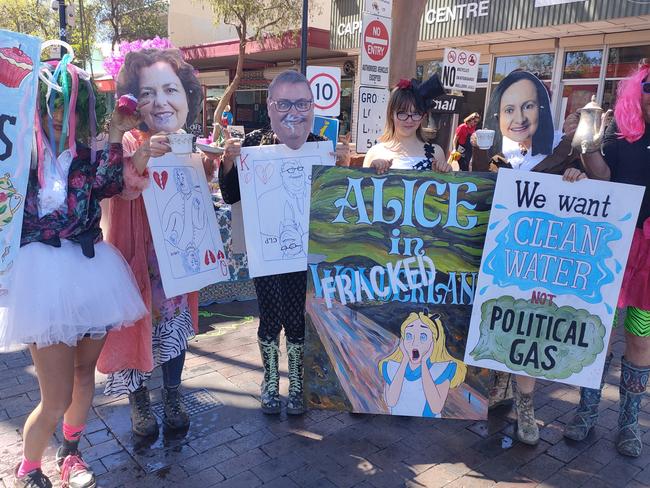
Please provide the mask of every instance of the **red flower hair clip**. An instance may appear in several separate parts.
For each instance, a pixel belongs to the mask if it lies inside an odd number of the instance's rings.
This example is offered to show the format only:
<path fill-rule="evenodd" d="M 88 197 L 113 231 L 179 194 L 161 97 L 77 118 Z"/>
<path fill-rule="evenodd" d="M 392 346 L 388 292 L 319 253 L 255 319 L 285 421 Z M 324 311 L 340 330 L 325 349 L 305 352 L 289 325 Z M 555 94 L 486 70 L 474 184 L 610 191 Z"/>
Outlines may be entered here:
<path fill-rule="evenodd" d="M 397 84 L 397 88 L 402 89 L 410 89 L 413 87 L 411 81 L 407 79 L 400 79 L 398 83 Z"/>

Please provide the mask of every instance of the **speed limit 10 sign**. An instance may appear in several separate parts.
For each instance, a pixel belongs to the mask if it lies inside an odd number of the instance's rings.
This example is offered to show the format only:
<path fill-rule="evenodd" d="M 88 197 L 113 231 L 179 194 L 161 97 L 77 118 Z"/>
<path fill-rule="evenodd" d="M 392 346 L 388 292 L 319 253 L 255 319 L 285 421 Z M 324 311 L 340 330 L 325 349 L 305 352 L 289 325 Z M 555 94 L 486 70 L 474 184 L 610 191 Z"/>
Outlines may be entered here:
<path fill-rule="evenodd" d="M 341 70 L 337 67 L 329 67 L 307 66 L 307 76 L 312 92 L 314 100 L 315 114 L 317 115 L 335 117 L 340 114 L 341 84 Z"/>

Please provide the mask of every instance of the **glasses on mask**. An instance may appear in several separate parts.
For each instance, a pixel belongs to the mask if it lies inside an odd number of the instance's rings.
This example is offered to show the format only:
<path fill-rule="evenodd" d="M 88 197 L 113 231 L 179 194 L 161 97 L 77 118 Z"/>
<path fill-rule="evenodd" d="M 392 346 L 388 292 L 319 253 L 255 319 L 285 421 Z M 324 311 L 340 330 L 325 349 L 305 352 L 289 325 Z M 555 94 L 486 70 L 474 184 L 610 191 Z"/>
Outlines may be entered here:
<path fill-rule="evenodd" d="M 275 105 L 277 111 L 282 113 L 290 111 L 292 107 L 295 107 L 298 112 L 306 112 L 310 110 L 312 106 L 313 102 L 312 100 L 301 99 L 294 101 L 283 99 L 270 101 L 272 103 L 270 104 Z"/>
<path fill-rule="evenodd" d="M 650 82 L 645 81 L 647 82 L 641 82 L 642 88 L 642 92 L 645 94 L 650 94 Z"/>
<path fill-rule="evenodd" d="M 284 172 L 285 172 L 289 174 L 295 174 L 293 173 L 298 172 L 302 173 L 304 169 L 304 167 L 302 166 L 299 166 L 295 167 L 290 167 L 283 170 L 281 171 Z"/>
<path fill-rule="evenodd" d="M 290 244 L 285 246 L 281 246 L 281 251 L 290 250 L 292 250 L 300 246 L 298 245 L 300 244 L 292 243 Z"/>
<path fill-rule="evenodd" d="M 410 118 L 415 122 L 421 121 L 423 119 L 424 115 L 424 114 L 417 112 L 411 112 L 413 113 L 405 112 L 397 112 L 396 116 L 397 116 L 398 120 L 402 121 L 406 121 Z"/>

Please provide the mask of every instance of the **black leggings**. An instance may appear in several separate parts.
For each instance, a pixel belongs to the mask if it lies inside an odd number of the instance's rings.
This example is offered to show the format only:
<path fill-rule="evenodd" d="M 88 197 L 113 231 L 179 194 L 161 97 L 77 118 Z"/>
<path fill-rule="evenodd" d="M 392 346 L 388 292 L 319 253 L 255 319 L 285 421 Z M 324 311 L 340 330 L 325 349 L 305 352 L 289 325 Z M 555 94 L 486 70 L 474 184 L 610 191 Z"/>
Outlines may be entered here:
<path fill-rule="evenodd" d="M 258 330 L 258 337 L 262 340 L 267 341 L 274 340 L 279 334 L 284 325 L 286 339 L 293 343 L 304 343 L 305 327 L 305 307 L 307 274 L 305 271 L 253 278 L 257 295 L 260 312 L 260 322 Z"/>

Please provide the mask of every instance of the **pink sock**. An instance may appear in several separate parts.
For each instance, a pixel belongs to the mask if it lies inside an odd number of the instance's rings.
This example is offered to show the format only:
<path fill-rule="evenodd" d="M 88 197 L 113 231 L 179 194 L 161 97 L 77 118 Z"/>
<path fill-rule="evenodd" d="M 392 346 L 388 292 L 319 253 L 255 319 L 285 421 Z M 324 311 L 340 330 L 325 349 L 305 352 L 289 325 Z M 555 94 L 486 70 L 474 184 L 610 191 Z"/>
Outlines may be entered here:
<path fill-rule="evenodd" d="M 80 426 L 71 426 L 65 423 L 62 424 L 62 428 L 64 439 L 70 441 L 79 441 L 80 438 L 86 426 L 85 424 Z"/>
<path fill-rule="evenodd" d="M 41 468 L 41 460 L 35 461 L 31 461 L 24 457 L 17 472 L 17 476 L 18 478 L 22 477 L 35 470 Z"/>

